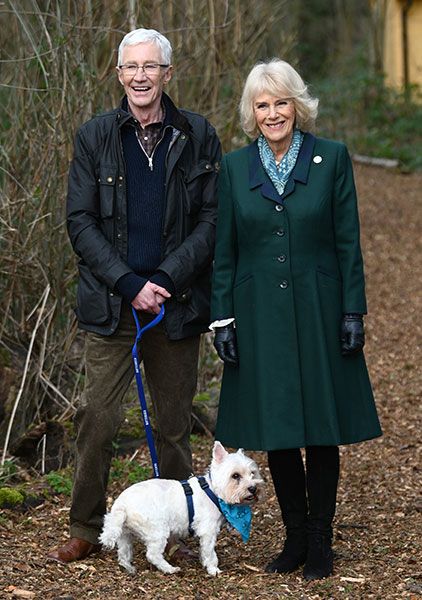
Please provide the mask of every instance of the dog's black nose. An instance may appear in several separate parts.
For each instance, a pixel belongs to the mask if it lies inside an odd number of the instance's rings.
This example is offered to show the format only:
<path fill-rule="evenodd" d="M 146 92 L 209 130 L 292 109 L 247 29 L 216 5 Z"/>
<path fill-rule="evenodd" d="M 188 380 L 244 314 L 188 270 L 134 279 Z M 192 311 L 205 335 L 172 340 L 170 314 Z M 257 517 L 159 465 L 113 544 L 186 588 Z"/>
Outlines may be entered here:
<path fill-rule="evenodd" d="M 250 486 L 249 485 L 248 490 L 251 494 L 255 494 L 257 489 L 256 486 Z"/>

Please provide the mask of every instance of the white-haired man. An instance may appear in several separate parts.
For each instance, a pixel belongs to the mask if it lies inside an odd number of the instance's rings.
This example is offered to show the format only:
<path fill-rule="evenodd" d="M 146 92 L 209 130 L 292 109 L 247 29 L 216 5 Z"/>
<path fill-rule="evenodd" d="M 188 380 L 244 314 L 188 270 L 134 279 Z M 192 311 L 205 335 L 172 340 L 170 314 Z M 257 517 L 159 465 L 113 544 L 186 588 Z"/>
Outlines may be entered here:
<path fill-rule="evenodd" d="M 140 349 L 156 421 L 156 441 L 161 477 L 183 479 L 192 472 L 190 441 L 192 401 L 196 386 L 200 334 L 207 330 L 209 319 L 210 274 L 214 248 L 216 212 L 216 183 L 221 151 L 215 131 L 205 118 L 193 112 L 178 110 L 163 90 L 172 77 L 171 43 L 155 30 L 138 29 L 126 35 L 119 46 L 117 73 L 125 92 L 121 105 L 113 111 L 95 117 L 83 125 L 77 133 L 73 160 L 70 168 L 67 204 L 67 224 L 71 243 L 80 260 L 76 315 L 80 327 L 86 331 L 86 384 L 75 418 L 76 432 L 75 472 L 70 515 L 70 541 L 49 553 L 49 558 L 65 563 L 85 558 L 99 550 L 98 539 L 106 509 L 106 493 L 113 442 L 122 420 L 122 400 L 133 377 L 131 350 L 136 332 L 131 307 L 136 308 L 142 325 L 150 321 L 165 302 L 165 320 L 144 335 Z"/>

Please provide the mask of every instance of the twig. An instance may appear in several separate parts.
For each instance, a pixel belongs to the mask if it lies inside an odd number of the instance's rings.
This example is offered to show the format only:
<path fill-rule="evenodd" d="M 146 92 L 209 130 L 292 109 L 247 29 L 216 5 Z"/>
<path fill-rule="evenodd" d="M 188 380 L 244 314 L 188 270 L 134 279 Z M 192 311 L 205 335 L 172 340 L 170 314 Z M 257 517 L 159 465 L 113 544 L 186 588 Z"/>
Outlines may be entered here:
<path fill-rule="evenodd" d="M 44 475 L 45 473 L 45 464 L 46 446 L 46 442 L 47 434 L 45 433 L 42 438 L 42 450 L 41 469 L 41 474 Z"/>
<path fill-rule="evenodd" d="M 5 460 L 10 439 L 11 432 L 14 420 L 17 410 L 24 388 L 28 371 L 31 356 L 36 334 L 42 320 L 43 314 L 50 291 L 50 286 L 48 283 L 42 298 L 42 304 L 33 333 L 32 334 L 30 343 L 27 355 L 21 384 L 12 412 L 9 422 L 4 445 L 1 463 L 3 467 Z"/>
<path fill-rule="evenodd" d="M 191 414 L 192 416 L 199 424 L 203 429 L 208 438 L 214 439 L 212 438 L 214 437 L 212 433 L 206 426 L 198 416 L 193 412 Z"/>

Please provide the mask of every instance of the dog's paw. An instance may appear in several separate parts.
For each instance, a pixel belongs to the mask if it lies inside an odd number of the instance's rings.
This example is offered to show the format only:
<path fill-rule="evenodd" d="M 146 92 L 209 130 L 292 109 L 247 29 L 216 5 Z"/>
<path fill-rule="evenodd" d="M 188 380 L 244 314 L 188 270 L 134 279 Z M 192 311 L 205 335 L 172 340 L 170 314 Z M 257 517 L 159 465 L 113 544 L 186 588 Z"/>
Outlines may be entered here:
<path fill-rule="evenodd" d="M 165 567 L 162 569 L 161 569 L 163 573 L 168 574 L 174 574 L 180 571 L 182 569 L 179 567 L 175 567 L 170 565 L 169 567 Z"/>
<path fill-rule="evenodd" d="M 133 575 L 136 573 L 136 568 L 130 563 L 124 563 L 120 562 L 119 564 L 130 574 Z"/>
<path fill-rule="evenodd" d="M 221 570 L 217 567 L 207 567 L 207 571 L 210 576 L 215 576 L 221 573 Z"/>

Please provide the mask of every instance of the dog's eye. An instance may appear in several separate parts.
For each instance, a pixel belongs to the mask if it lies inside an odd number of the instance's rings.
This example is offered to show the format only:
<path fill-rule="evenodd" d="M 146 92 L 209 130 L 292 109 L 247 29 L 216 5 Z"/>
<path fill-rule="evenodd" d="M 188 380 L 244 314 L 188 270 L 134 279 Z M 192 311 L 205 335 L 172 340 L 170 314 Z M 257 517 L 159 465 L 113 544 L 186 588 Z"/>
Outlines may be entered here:
<path fill-rule="evenodd" d="M 236 472 L 232 474 L 232 478 L 236 480 L 239 480 L 241 477 L 239 473 Z"/>

